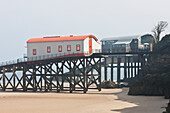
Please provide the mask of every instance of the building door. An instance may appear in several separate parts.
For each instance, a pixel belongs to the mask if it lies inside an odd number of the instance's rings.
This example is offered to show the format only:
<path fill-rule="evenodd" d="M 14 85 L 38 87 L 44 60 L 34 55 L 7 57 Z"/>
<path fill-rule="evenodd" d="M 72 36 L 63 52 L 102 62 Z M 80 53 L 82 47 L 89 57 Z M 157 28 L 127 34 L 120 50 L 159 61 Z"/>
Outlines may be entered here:
<path fill-rule="evenodd" d="M 89 38 L 89 53 L 92 53 L 92 38 Z"/>

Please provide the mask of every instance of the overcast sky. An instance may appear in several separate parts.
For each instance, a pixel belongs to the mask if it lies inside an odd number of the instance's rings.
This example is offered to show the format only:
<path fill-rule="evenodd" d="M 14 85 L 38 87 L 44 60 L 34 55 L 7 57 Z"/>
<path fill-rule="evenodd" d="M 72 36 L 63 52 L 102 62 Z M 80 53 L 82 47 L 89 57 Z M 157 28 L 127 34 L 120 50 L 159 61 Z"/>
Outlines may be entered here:
<path fill-rule="evenodd" d="M 66 36 L 71 34 L 74 35 L 85 35 L 92 34 L 96 36 L 99 40 L 105 37 L 112 36 L 117 36 L 150 33 L 154 25 L 156 25 L 158 21 L 166 21 L 170 23 L 170 8 L 169 6 L 170 0 L 0 0 L 0 61 L 6 61 L 16 59 L 22 57 L 25 51 L 27 50 L 23 47 L 26 46 L 26 41 L 31 38 L 35 37 L 54 36 L 62 35 Z M 164 33 L 170 33 L 170 24 Z"/>

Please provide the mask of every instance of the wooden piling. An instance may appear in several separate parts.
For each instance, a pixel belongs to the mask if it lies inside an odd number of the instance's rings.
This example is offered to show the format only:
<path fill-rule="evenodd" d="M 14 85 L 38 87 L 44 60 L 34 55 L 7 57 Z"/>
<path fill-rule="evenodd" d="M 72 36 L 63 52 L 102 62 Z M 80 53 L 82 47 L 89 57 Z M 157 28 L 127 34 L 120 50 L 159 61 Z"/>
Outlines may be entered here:
<path fill-rule="evenodd" d="M 124 65 L 124 79 L 127 79 L 127 57 L 125 55 L 124 60 L 125 58 Z"/>
<path fill-rule="evenodd" d="M 133 59 L 131 59 L 131 68 L 130 66 L 131 70 L 131 78 L 133 78 L 134 77 L 133 72 Z M 133 58 L 132 56 L 131 58 Z"/>
<path fill-rule="evenodd" d="M 26 82 L 26 66 L 23 66 L 23 90 L 24 92 L 27 91 Z"/>
<path fill-rule="evenodd" d="M 16 70 L 16 68 L 17 67 L 13 66 L 13 76 L 12 74 L 13 78 L 13 91 L 16 91 L 16 72 L 15 74 Z"/>
<path fill-rule="evenodd" d="M 5 82 L 6 78 L 5 71 L 5 67 L 3 67 L 3 76 L 2 74 L 3 79 L 3 83 L 2 90 L 5 91 L 6 89 L 6 80 Z"/>
<path fill-rule="evenodd" d="M 111 67 L 111 80 L 113 83 L 113 77 L 114 79 L 113 75 L 114 77 L 113 72 L 113 67 L 114 61 L 114 57 L 112 55 Z"/>
<path fill-rule="evenodd" d="M 107 80 L 107 68 L 106 59 L 108 58 L 104 58 L 104 73 L 105 77 L 104 75 L 104 80 L 108 81 Z"/>
<path fill-rule="evenodd" d="M 121 72 L 120 74 L 120 68 L 121 58 L 119 56 L 117 59 L 117 81 L 119 84 L 120 80 L 120 76 Z"/>
<path fill-rule="evenodd" d="M 130 57 L 128 55 L 128 78 L 130 78 Z"/>

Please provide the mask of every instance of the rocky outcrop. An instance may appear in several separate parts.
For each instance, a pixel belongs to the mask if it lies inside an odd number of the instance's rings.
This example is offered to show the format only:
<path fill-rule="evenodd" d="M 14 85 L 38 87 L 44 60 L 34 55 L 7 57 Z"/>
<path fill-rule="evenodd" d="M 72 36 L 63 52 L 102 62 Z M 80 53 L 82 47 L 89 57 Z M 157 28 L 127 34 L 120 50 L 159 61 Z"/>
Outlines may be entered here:
<path fill-rule="evenodd" d="M 115 82 L 109 81 L 104 80 L 101 84 L 101 87 L 104 88 L 115 88 L 116 86 Z"/>
<path fill-rule="evenodd" d="M 166 106 L 166 111 L 162 113 L 170 113 L 170 100 L 167 107 Z"/>
<path fill-rule="evenodd" d="M 169 95 L 170 97 L 170 75 L 168 74 L 163 74 L 159 75 L 155 74 L 157 75 L 148 75 L 146 76 L 141 80 L 136 81 L 130 88 L 128 94 L 131 95 L 139 95 L 154 96 L 165 96 L 165 98 L 170 98 Z"/>
<path fill-rule="evenodd" d="M 129 90 L 129 95 L 142 95 L 159 96 L 165 96 L 165 98 L 170 98 L 170 54 L 152 54 L 154 55 L 150 55 L 149 58 L 148 62 L 146 66 L 146 74 L 143 78 L 136 81 L 132 84 Z M 170 52 L 170 43 L 169 45 L 170 39 L 170 35 L 166 35 L 162 40 L 162 41 L 157 44 L 154 49 L 155 52 Z"/>
<path fill-rule="evenodd" d="M 101 84 L 101 88 L 118 88 L 127 87 L 127 85 L 125 84 L 116 83 L 111 81 L 108 81 L 104 80 Z"/>

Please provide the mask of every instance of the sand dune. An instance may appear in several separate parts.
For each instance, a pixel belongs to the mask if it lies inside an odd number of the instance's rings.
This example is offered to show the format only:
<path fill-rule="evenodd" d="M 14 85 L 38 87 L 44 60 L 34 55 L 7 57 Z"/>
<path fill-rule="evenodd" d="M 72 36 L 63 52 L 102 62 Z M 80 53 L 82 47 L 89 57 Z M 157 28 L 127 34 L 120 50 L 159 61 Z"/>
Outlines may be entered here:
<path fill-rule="evenodd" d="M 89 90 L 87 94 L 83 94 L 82 92 L 78 92 L 72 93 L 73 94 L 63 92 L 59 93 L 23 93 L 19 92 L 15 93 L 11 92 L 0 92 L 0 113 L 161 113 L 164 109 L 160 107 L 165 107 L 168 100 L 166 100 L 162 97 L 156 97 L 134 96 L 126 96 L 128 89 L 126 88 L 123 89 L 102 89 L 101 93 L 95 90 Z"/>

